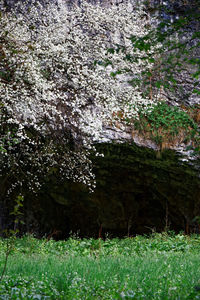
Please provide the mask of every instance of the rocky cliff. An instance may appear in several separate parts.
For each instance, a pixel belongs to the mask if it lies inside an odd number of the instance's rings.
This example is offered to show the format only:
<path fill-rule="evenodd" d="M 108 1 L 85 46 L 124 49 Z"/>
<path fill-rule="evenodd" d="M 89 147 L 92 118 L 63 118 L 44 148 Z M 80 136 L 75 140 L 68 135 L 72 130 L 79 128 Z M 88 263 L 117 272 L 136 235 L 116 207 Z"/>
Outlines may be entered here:
<path fill-rule="evenodd" d="M 93 141 L 97 151 L 105 157 L 96 157 L 91 154 L 97 183 L 96 189 L 93 194 L 88 192 L 87 188 L 82 185 L 69 182 L 57 182 L 56 173 L 49 177 L 40 193 L 36 196 L 28 195 L 24 207 L 24 231 L 35 232 L 40 236 L 50 232 L 55 229 L 61 234 L 58 238 L 66 238 L 70 231 L 75 232 L 80 231 L 80 236 L 99 236 L 107 233 L 120 236 L 147 233 L 153 230 L 160 231 L 170 229 L 178 231 L 184 229 L 186 233 L 199 232 L 198 216 L 200 216 L 200 171 L 199 156 L 192 155 L 191 146 L 200 147 L 192 140 L 187 138 L 188 132 L 181 128 L 178 138 L 173 139 L 168 132 L 164 131 L 166 139 L 162 141 L 154 138 L 159 136 L 162 127 L 156 131 L 147 120 L 146 116 L 140 121 L 146 123 L 145 127 L 135 127 L 124 122 L 122 115 L 118 115 L 114 123 L 104 125 L 99 139 Z M 168 103 L 169 107 L 173 105 L 182 105 L 183 109 L 195 122 L 195 130 L 199 133 L 200 119 L 200 97 L 191 94 L 192 85 L 187 70 L 183 73 L 178 74 L 177 80 L 183 88 L 180 93 L 163 93 L 163 96 Z M 184 4 L 180 1 L 166 1 L 171 11 L 168 15 L 162 14 L 163 18 L 175 17 L 182 14 L 193 2 Z M 107 1 L 103 0 L 92 0 L 88 2 L 106 7 L 112 5 L 117 5 L 128 1 L 118 0 Z M 147 5 L 152 15 L 157 13 L 156 7 L 161 1 L 151 0 Z M 17 1 L 9 0 L 3 0 L 9 10 Z M 80 4 L 80 0 L 66 1 L 67 5 Z M 188 35 L 198 24 L 194 23 L 188 30 Z M 172 122 L 177 117 L 172 114 Z M 46 1 L 41 1 L 45 6 Z M 136 6 L 138 1 L 133 1 Z M 197 48 L 196 57 L 199 53 Z M 189 127 L 193 126 L 191 122 Z"/>

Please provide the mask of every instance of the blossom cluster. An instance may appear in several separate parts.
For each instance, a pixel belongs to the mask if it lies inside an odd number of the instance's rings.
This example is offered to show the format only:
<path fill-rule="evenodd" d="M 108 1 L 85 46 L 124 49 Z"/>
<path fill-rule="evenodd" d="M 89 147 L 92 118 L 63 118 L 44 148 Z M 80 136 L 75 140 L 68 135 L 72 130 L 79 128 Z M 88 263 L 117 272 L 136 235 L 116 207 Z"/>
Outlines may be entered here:
<path fill-rule="evenodd" d="M 137 61 L 131 64 L 124 59 L 124 53 L 120 51 L 110 54 L 108 48 L 126 46 L 127 52 L 132 50 L 130 35 L 139 36 L 145 35 L 149 29 L 149 17 L 142 4 L 138 6 L 134 1 L 104 9 L 100 6 L 89 4 L 84 0 L 79 6 L 73 4 L 69 9 L 63 0 L 43 6 L 40 2 L 32 0 L 30 4 L 20 4 L 10 12 L 2 11 L 0 18 L 0 111 L 1 138 L 0 142 L 1 152 L 0 171 L 14 182 L 7 191 L 11 192 L 25 184 L 32 190 L 39 188 L 45 177 L 53 172 L 59 173 L 62 179 L 70 179 L 90 185 L 94 184 L 94 177 L 89 154 L 94 142 L 99 140 L 103 126 L 110 123 L 116 111 L 122 111 L 125 116 L 137 116 L 138 110 L 142 107 L 149 107 L 153 101 L 144 97 L 141 90 L 128 84 L 128 77 L 121 74 L 114 76 L 109 75 L 115 71 L 115 65 L 122 70 L 129 71 L 130 77 L 137 77 L 147 66 L 142 59 L 142 52 L 133 53 L 137 56 Z M 130 106 L 135 108 L 130 113 Z"/>

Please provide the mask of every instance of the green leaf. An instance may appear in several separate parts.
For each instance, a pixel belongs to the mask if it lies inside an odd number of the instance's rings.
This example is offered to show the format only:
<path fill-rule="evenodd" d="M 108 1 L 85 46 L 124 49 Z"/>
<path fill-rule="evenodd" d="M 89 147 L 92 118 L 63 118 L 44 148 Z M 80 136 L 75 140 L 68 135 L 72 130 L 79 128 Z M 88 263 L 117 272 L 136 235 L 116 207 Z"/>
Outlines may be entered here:
<path fill-rule="evenodd" d="M 108 51 L 106 52 L 113 54 L 115 53 L 115 49 L 114 48 L 110 48 L 106 50 Z"/>
<path fill-rule="evenodd" d="M 200 70 L 199 70 L 192 75 L 193 77 L 194 78 L 198 79 L 200 74 Z"/>
<path fill-rule="evenodd" d="M 112 77 L 116 77 L 116 73 L 115 72 L 111 72 L 110 75 Z"/>
<path fill-rule="evenodd" d="M 156 87 L 159 88 L 162 86 L 162 82 L 160 81 L 156 81 L 155 84 Z"/>
<path fill-rule="evenodd" d="M 194 88 L 193 93 L 195 93 L 199 95 L 200 95 L 200 90 L 195 89 Z"/>
<path fill-rule="evenodd" d="M 155 59 L 151 57 L 148 59 L 150 63 L 154 63 L 155 61 Z"/>
<path fill-rule="evenodd" d="M 199 38 L 200 38 L 200 32 L 198 31 L 194 33 L 193 32 L 192 39 Z"/>

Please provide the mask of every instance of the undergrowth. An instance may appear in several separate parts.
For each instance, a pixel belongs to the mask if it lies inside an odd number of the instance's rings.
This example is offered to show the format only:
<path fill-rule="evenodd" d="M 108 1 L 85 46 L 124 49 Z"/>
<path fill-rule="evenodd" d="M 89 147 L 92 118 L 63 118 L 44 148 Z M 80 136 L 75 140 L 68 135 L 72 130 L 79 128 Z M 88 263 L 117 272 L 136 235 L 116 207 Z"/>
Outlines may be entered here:
<path fill-rule="evenodd" d="M 136 130 L 145 135 L 149 136 L 151 139 L 165 148 L 165 143 L 167 147 L 169 144 L 184 143 L 192 142 L 192 144 L 197 151 L 199 146 L 200 140 L 200 136 L 198 122 L 199 121 L 195 114 L 196 108 L 181 109 L 178 107 L 169 105 L 165 102 L 161 102 L 156 105 L 148 112 L 141 110 L 138 120 L 134 120 L 134 126 Z"/>

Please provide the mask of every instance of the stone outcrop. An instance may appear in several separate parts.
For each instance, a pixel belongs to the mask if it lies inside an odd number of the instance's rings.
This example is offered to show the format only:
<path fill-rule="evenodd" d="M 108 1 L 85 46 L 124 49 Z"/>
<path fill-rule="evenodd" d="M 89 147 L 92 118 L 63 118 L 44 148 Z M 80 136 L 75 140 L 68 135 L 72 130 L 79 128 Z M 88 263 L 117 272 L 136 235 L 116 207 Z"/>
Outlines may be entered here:
<path fill-rule="evenodd" d="M 103 153 L 105 157 L 92 157 L 97 183 L 95 193 L 89 193 L 86 187 L 69 182 L 57 183 L 56 176 L 51 176 L 38 196 L 27 195 L 24 209 L 24 231 L 33 232 L 40 236 L 50 233 L 55 229 L 59 232 L 58 238 L 65 238 L 69 235 L 70 231 L 75 232 L 79 231 L 80 236 L 93 236 L 98 237 L 101 232 L 102 237 L 107 233 L 113 236 L 121 236 L 148 233 L 152 230 L 162 231 L 166 229 L 189 232 L 200 232 L 198 223 L 194 218 L 200 216 L 200 163 L 198 158 L 194 160 L 185 144 L 168 145 L 167 149 L 162 150 L 159 145 L 127 126 L 117 128 L 110 126 L 104 126 L 99 140 L 95 141 L 98 152 Z M 199 96 L 188 98 L 187 93 L 191 88 L 191 83 L 186 71 L 186 73 L 179 76 L 180 84 L 184 84 L 183 94 L 174 95 L 170 94 L 166 95 L 170 102 L 177 103 L 183 102 L 188 105 L 200 102 Z M 119 0 L 108 1 L 104 0 L 89 0 L 94 4 L 99 3 L 104 6 L 115 5 L 127 1 Z M 4 4 L 11 9 L 16 0 L 4 0 Z M 155 6 L 159 1 L 149 1 Z M 78 5 L 80 0 L 74 0 Z M 176 14 L 180 9 L 180 4 L 177 9 Z M 68 5 L 72 2 L 65 0 Z M 0 224 L 2 219 L 0 216 Z"/>

